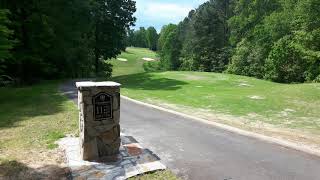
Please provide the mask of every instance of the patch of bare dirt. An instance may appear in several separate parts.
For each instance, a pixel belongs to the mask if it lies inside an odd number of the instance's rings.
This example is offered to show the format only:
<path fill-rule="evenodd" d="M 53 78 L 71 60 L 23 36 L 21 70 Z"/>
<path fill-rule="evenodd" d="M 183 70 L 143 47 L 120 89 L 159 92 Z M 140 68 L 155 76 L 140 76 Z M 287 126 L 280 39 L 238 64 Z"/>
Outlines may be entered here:
<path fill-rule="evenodd" d="M 37 150 L 22 150 L 18 152 L 20 153 L 10 152 L 6 151 L 4 155 L 3 153 L 0 158 L 0 179 L 9 180 L 35 180 L 39 179 L 48 180 L 65 180 L 71 178 L 69 169 L 64 163 L 64 156 L 62 151 L 58 149 L 53 150 L 43 150 L 45 151 Z M 4 157 L 14 157 L 13 161 L 9 159 L 4 159 Z"/>
<path fill-rule="evenodd" d="M 250 87 L 254 86 L 247 83 L 241 83 L 239 84 L 238 85 L 238 86 L 243 87 Z"/>
<path fill-rule="evenodd" d="M 289 129 L 281 126 L 281 125 L 277 126 L 267 123 L 267 119 L 259 114 L 253 113 L 249 113 L 247 116 L 237 117 L 223 113 L 215 112 L 209 109 L 194 108 L 186 106 L 176 105 L 153 100 L 149 99 L 148 102 L 166 108 L 178 111 L 187 114 L 205 119 L 211 121 L 232 126 L 237 128 L 242 129 L 271 137 L 288 141 L 303 146 L 311 148 L 316 150 L 320 148 L 320 134 L 315 134 L 301 130 L 293 129 Z M 283 111 L 289 113 L 295 112 L 293 109 L 287 109 Z"/>

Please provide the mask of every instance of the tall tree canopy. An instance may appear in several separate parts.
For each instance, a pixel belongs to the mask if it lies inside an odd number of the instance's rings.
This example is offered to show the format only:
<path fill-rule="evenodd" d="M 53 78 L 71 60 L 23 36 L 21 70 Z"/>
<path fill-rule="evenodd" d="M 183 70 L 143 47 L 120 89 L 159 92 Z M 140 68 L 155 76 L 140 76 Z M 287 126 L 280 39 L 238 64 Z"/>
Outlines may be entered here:
<path fill-rule="evenodd" d="M 172 24 L 169 25 L 163 28 L 160 34 L 159 45 L 161 61 L 161 65 L 164 69 L 169 70 L 176 70 L 179 68 L 180 64 L 179 59 L 181 42 L 178 40 L 177 33 L 177 26 Z"/>
<path fill-rule="evenodd" d="M 146 36 L 148 47 L 151 50 L 156 51 L 157 49 L 158 35 L 156 29 L 153 27 L 149 27 L 146 32 Z"/>
<path fill-rule="evenodd" d="M 232 15 L 232 1 L 218 0 L 212 0 L 199 6 L 196 10 L 192 10 L 189 14 L 178 26 L 176 35 L 181 45 L 172 46 L 175 52 L 178 51 L 179 57 L 171 56 L 175 58 L 168 61 L 179 62 L 179 69 L 186 70 L 211 71 L 221 72 L 226 69 L 228 63 L 229 51 L 229 43 L 228 39 L 230 34 L 227 22 L 228 18 Z M 160 51 L 164 42 L 163 42 L 166 37 L 162 36 L 162 34 L 166 35 L 165 31 L 169 28 L 165 26 L 162 31 L 158 42 Z M 178 50 L 175 48 L 181 48 Z M 176 61 L 178 57 L 179 61 Z M 164 56 L 165 57 L 171 57 L 169 56 Z"/>
<path fill-rule="evenodd" d="M 158 45 L 163 63 L 160 64 L 163 69 L 171 70 L 173 69 L 201 71 L 225 72 L 268 79 L 279 82 L 291 83 L 291 82 L 320 81 L 320 19 L 320 4 L 319 0 L 256 0 L 252 1 L 246 0 L 210 0 L 189 13 L 189 14 L 183 21 L 179 23 L 175 33 L 168 38 L 167 37 L 169 33 L 162 33 L 169 29 L 165 25 L 158 41 Z M 175 52 L 174 57 L 171 52 Z M 176 65 L 172 69 L 172 64 Z M 172 27 L 175 25 L 167 25 Z"/>
<path fill-rule="evenodd" d="M 7 16 L 8 16 L 9 11 L 7 10 L 0 9 L 0 64 L 0 74 L 1 74 L 4 68 L 3 63 L 5 60 L 11 57 L 11 55 L 9 51 L 13 46 L 13 42 L 10 38 L 11 34 L 12 36 L 12 31 L 9 30 L 7 26 L 11 23 L 10 22 Z"/>
<path fill-rule="evenodd" d="M 177 26 L 173 24 L 171 24 L 163 26 L 160 33 L 159 38 L 157 43 L 158 51 L 161 51 L 164 45 L 168 35 L 171 33 L 169 32 L 173 32 L 177 27 Z"/>
<path fill-rule="evenodd" d="M 94 47 L 95 61 L 95 65 L 96 73 L 100 72 L 99 71 L 99 59 L 101 58 L 106 59 L 114 57 L 119 54 L 125 45 L 123 40 L 126 38 L 126 31 L 130 26 L 134 25 L 135 18 L 131 15 L 135 12 L 135 2 L 126 0 L 106 0 L 93 0 L 92 3 L 92 11 L 94 37 L 93 41 Z"/>
<path fill-rule="evenodd" d="M 135 11 L 135 2 L 128 0 L 72 0 L 68 1 L 62 0 L 49 0 L 37 1 L 33 0 L 29 1 L 23 0 L 3 0 L 0 4 L 0 8 L 10 10 L 9 20 L 13 23 L 7 26 L 13 33 L 12 38 L 17 42 L 9 52 L 12 56 L 3 62 L 5 66 L 4 73 L 14 77 L 22 79 L 24 81 L 31 81 L 42 78 L 75 77 L 90 76 L 94 71 L 110 71 L 110 68 L 106 70 L 104 67 L 104 59 L 108 59 L 116 56 L 124 46 L 124 39 L 128 28 L 132 25 L 135 20 L 133 14 Z"/>
<path fill-rule="evenodd" d="M 148 27 L 147 30 L 143 27 L 141 27 L 137 30 L 129 30 L 127 34 L 127 40 L 128 46 L 140 47 L 144 48 L 148 48 L 151 50 L 156 51 L 157 49 L 157 44 L 159 35 L 158 34 L 155 28 L 151 26 L 152 27 Z"/>

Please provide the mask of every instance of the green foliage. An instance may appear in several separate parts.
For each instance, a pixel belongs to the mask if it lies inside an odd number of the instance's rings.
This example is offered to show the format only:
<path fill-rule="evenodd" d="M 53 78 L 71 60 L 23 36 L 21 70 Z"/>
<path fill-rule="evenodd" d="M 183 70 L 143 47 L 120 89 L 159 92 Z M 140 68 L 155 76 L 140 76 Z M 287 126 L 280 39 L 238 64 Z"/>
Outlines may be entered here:
<path fill-rule="evenodd" d="M 169 34 L 166 26 L 162 29 L 158 44 L 160 50 L 161 60 L 161 65 L 164 69 L 171 70 L 177 70 L 221 72 L 225 71 L 231 73 L 259 78 L 266 78 L 274 81 L 287 83 L 296 82 L 314 81 L 320 74 L 320 4 L 318 0 L 257 0 L 253 1 L 243 0 L 238 1 L 228 0 L 211 0 L 201 5 L 195 10 L 190 11 L 189 15 L 178 25 L 175 35 L 166 43 L 167 37 Z"/>
<path fill-rule="evenodd" d="M 181 67 L 180 65 L 180 70 L 185 71 L 196 71 L 199 70 L 194 67 L 196 67 L 195 62 L 197 62 L 193 59 L 195 59 L 195 57 L 191 55 L 192 56 L 188 55 L 190 56 L 180 57 Z M 181 54 L 183 54 L 182 52 Z"/>
<path fill-rule="evenodd" d="M 235 45 L 239 42 L 244 38 L 251 37 L 254 32 L 256 27 L 263 22 L 264 17 L 265 17 L 271 14 L 271 13 L 279 8 L 279 1 L 281 0 L 256 0 L 252 1 L 246 0 L 238 0 L 240 1 L 236 1 L 234 9 L 234 15 L 228 20 L 231 31 L 230 42 L 233 44 L 231 45 Z"/>
<path fill-rule="evenodd" d="M 132 46 L 146 48 L 147 46 L 146 31 L 144 27 L 140 27 L 140 29 L 136 31 L 134 31 L 134 35 L 133 40 L 134 40 Z"/>
<path fill-rule="evenodd" d="M 9 0 L 5 0 L 0 4 L 0 8 L 10 9 L 10 13 L 9 19 L 13 22 L 7 27 L 11 30 L 5 32 L 13 32 L 11 36 L 19 42 L 8 52 L 13 56 L 4 60 L 5 69 L 4 73 L 13 77 L 20 79 L 24 82 L 32 82 L 39 79 L 49 79 L 63 77 L 87 77 L 93 75 L 94 69 L 97 75 L 100 71 L 106 71 L 103 66 L 102 60 L 114 57 L 124 48 L 125 44 L 126 30 L 132 25 L 135 20 L 133 14 L 135 11 L 135 2 L 130 0 L 121 0 L 117 1 L 109 0 L 73 0 L 69 1 L 61 0 L 27 1 Z M 1 20 L 1 26 L 6 22 Z M 0 35 L 1 39 L 4 36 Z"/>
<path fill-rule="evenodd" d="M 113 69 L 112 70 L 113 65 L 110 62 L 106 61 L 102 61 L 101 64 L 102 70 L 98 72 L 97 76 L 100 77 L 107 78 L 111 77 Z"/>
<path fill-rule="evenodd" d="M 143 68 L 145 72 L 157 72 L 162 71 L 162 68 L 159 61 L 149 61 L 151 62 L 147 62 L 143 63 Z"/>
<path fill-rule="evenodd" d="M 134 23 L 135 19 L 132 15 L 136 10 L 134 1 L 122 0 L 115 1 L 113 0 L 96 0 L 92 2 L 92 7 L 93 31 L 94 36 L 93 41 L 93 45 L 95 57 L 95 66 L 96 74 L 98 74 L 100 70 L 99 71 L 100 61 L 101 57 L 105 59 L 113 58 L 117 55 L 121 53 L 125 46 L 124 41 L 123 41 L 126 37 L 126 30 Z"/>
<path fill-rule="evenodd" d="M 129 30 L 127 34 L 127 38 L 128 40 L 127 45 L 130 46 L 145 48 L 149 48 L 151 50 L 155 51 L 157 50 L 157 46 L 158 36 L 156 29 L 154 27 L 150 27 L 146 30 L 144 27 L 140 27 L 139 30 Z"/>
<path fill-rule="evenodd" d="M 167 40 L 167 36 L 171 33 L 170 32 L 174 31 L 177 27 L 177 25 L 171 24 L 167 25 L 166 25 L 162 27 L 159 38 L 157 44 L 157 48 L 159 52 L 161 52 L 166 40 Z"/>
<path fill-rule="evenodd" d="M 318 19 L 319 13 L 316 9 L 320 7 L 320 4 L 312 0 L 305 0 L 301 1 L 291 0 L 274 0 L 262 6 L 263 2 L 255 1 L 246 2 L 242 1 L 238 2 L 236 8 L 236 15 L 229 20 L 232 33 L 230 40 L 237 45 L 231 59 L 231 63 L 228 68 L 228 72 L 244 75 L 270 79 L 274 81 L 287 83 L 294 82 L 312 81 L 320 74 L 319 67 L 319 51 L 320 46 L 317 39 L 319 36 L 317 30 L 320 26 Z"/>
<path fill-rule="evenodd" d="M 11 54 L 9 50 L 13 48 L 13 41 L 11 40 L 12 30 L 11 32 L 8 28 L 8 25 L 10 25 L 10 22 L 8 18 L 9 11 L 8 10 L 0 9 L 0 65 L 0 74 L 2 74 L 2 70 L 4 67 L 2 65 L 5 60 L 11 57 Z"/>
<path fill-rule="evenodd" d="M 181 44 L 177 37 L 177 32 L 176 28 L 172 28 L 171 31 L 166 31 L 166 38 L 164 41 L 164 43 L 161 49 L 160 56 L 161 67 L 166 70 L 178 70 L 179 66 L 180 68 L 180 63 L 179 59 L 180 53 Z"/>
<path fill-rule="evenodd" d="M 158 35 L 156 29 L 153 27 L 149 27 L 146 32 L 146 36 L 148 47 L 151 50 L 156 51 L 157 49 Z"/>
<path fill-rule="evenodd" d="M 64 133 L 60 131 L 52 131 L 48 133 L 47 133 L 44 138 L 46 139 L 47 144 L 47 148 L 49 149 L 53 149 L 57 147 L 58 145 L 54 143 L 58 140 L 64 137 L 65 137 Z"/>
<path fill-rule="evenodd" d="M 151 26 L 147 30 L 143 27 L 140 27 L 139 30 L 128 30 L 127 37 L 127 45 L 130 46 L 145 48 L 149 48 L 151 50 L 155 51 L 157 50 L 157 46 L 158 36 L 157 32 L 155 28 Z"/>
<path fill-rule="evenodd" d="M 303 82 L 305 79 L 305 72 L 307 65 L 307 61 L 303 57 L 301 53 L 292 41 L 291 36 L 286 36 L 276 42 L 272 49 L 266 62 L 266 78 L 278 82 L 286 82 L 284 83 L 293 82 Z"/>
<path fill-rule="evenodd" d="M 262 78 L 264 74 L 264 59 L 260 56 L 263 56 L 265 49 L 255 44 L 245 39 L 242 40 L 242 41 L 238 43 L 231 58 L 231 63 L 230 63 L 226 72 L 235 74 L 240 75 L 251 76 L 259 78 Z M 253 52 L 252 49 L 256 49 Z"/>
<path fill-rule="evenodd" d="M 313 82 L 318 83 L 320 83 L 320 75 L 318 75 L 314 80 Z"/>
<path fill-rule="evenodd" d="M 176 37 L 170 37 L 172 43 L 171 47 L 166 43 L 166 39 L 169 34 L 170 30 L 169 28 L 165 26 L 162 31 L 159 39 L 158 46 L 161 51 L 161 60 L 167 63 L 163 63 L 164 69 L 173 70 L 188 70 L 209 71 L 220 72 L 224 71 L 229 60 L 230 52 L 228 38 L 230 33 L 228 27 L 227 20 L 232 13 L 232 1 L 226 1 L 219 0 L 215 1 L 210 1 L 205 3 L 195 10 L 192 10 L 189 14 L 178 26 L 174 36 Z M 167 49 L 161 49 L 165 47 Z"/>

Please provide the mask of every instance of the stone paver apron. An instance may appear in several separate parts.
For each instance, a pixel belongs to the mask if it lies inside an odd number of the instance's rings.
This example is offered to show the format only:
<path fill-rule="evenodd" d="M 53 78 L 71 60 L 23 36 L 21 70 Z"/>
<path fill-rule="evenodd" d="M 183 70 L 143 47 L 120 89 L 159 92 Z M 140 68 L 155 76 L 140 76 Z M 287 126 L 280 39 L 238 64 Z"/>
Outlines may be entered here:
<path fill-rule="evenodd" d="M 76 85 L 78 89 L 78 106 L 79 110 L 80 138 L 70 137 L 64 138 L 58 142 L 59 146 L 65 151 L 67 163 L 71 170 L 74 179 L 123 179 L 147 172 L 167 168 L 160 162 L 160 158 L 148 149 L 144 149 L 133 137 L 120 135 L 120 84 L 113 82 L 77 82 Z"/>

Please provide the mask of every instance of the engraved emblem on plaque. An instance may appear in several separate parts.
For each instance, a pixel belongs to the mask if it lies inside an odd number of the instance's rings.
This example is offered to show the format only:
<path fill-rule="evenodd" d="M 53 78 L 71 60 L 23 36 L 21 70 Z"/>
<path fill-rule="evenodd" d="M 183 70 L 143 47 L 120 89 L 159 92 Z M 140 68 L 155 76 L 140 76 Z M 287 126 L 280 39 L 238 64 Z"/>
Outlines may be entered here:
<path fill-rule="evenodd" d="M 94 120 L 96 121 L 100 121 L 105 120 L 112 119 L 112 103 L 113 99 L 112 96 L 106 93 L 100 93 L 93 97 L 94 113 Z"/>

